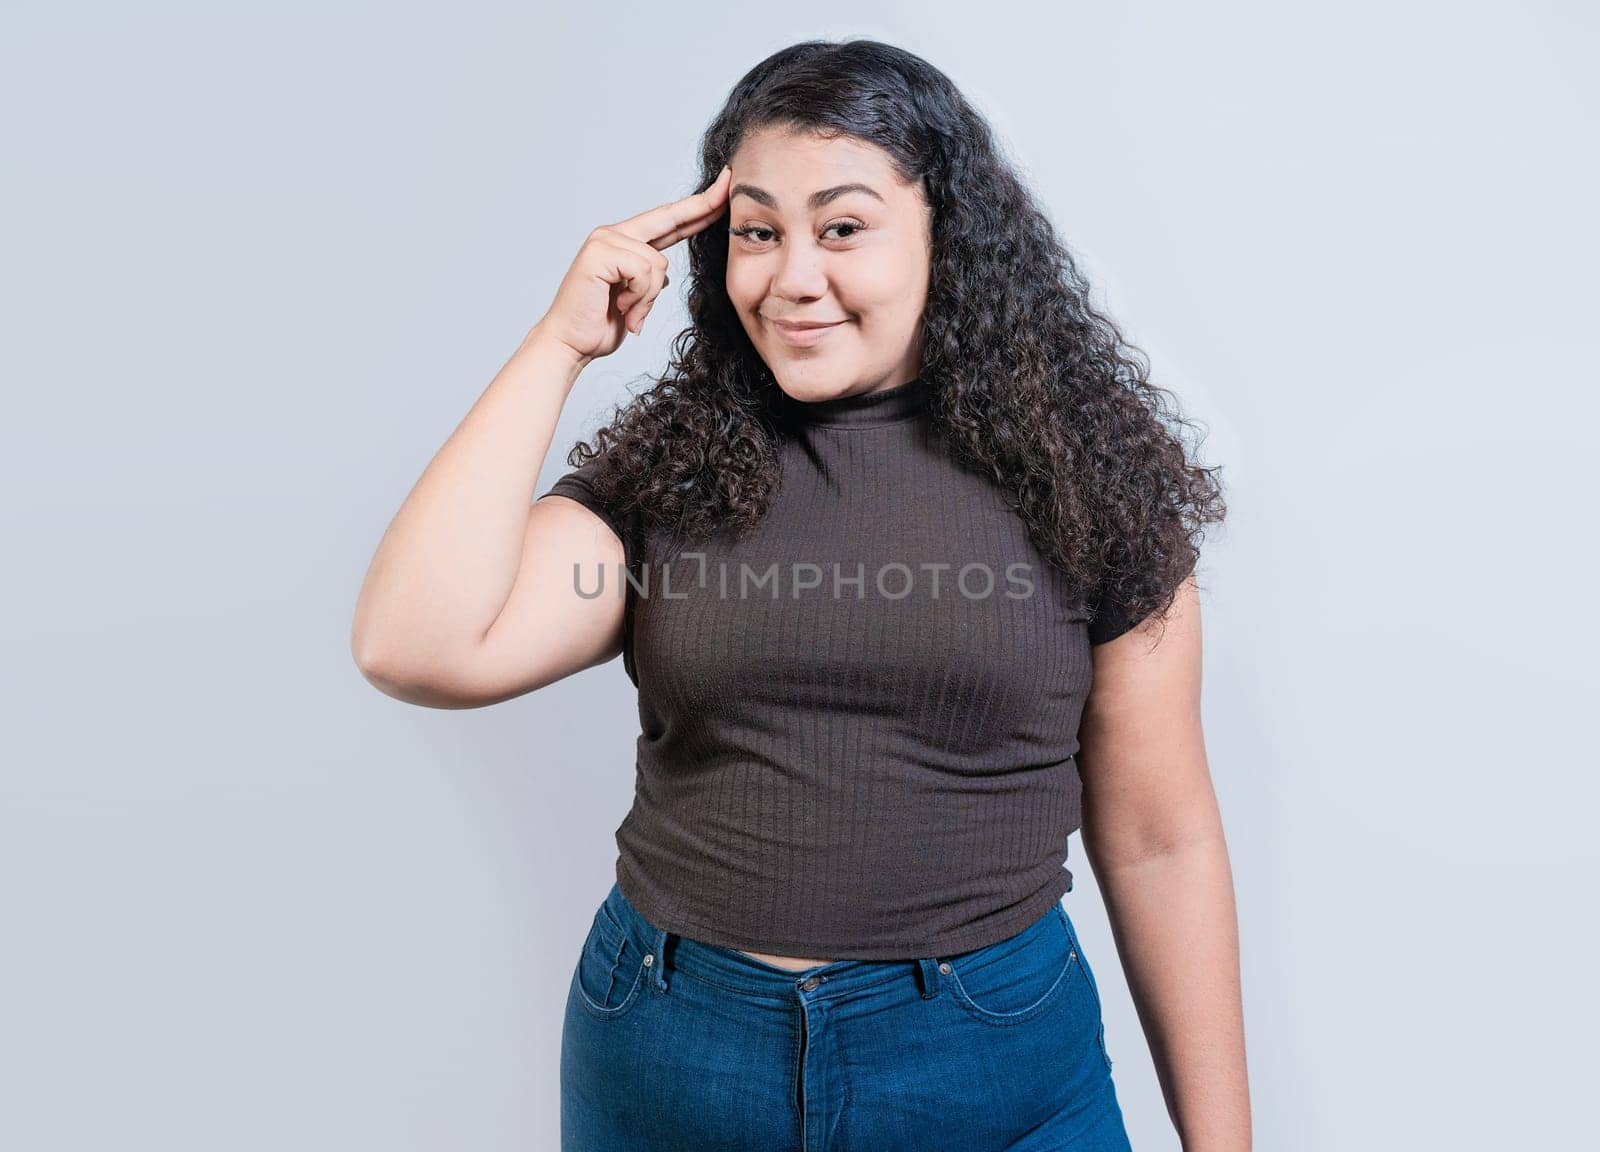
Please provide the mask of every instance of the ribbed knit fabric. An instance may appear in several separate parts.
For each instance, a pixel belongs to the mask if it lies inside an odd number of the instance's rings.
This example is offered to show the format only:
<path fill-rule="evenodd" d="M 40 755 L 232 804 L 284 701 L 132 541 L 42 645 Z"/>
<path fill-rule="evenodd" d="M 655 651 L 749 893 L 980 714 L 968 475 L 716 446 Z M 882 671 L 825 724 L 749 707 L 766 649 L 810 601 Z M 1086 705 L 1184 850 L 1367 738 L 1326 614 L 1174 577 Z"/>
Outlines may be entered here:
<path fill-rule="evenodd" d="M 1023 522 L 993 479 L 955 463 L 928 420 L 928 385 L 921 379 L 877 393 L 805 403 L 781 394 L 781 489 L 765 521 L 741 540 L 727 535 L 675 556 L 603 507 L 585 480 L 595 462 L 565 474 L 546 492 L 575 498 L 605 520 L 625 543 L 633 581 L 607 570 L 605 595 L 626 588 L 625 668 L 639 690 L 635 802 L 616 832 L 618 886 L 650 921 L 675 933 L 729 948 L 793 956 L 882 960 L 952 955 L 998 942 L 1028 925 L 1072 888 L 1067 836 L 1080 826 L 1077 726 L 1092 675 L 1091 645 L 1111 639 L 1134 624 L 1107 605 L 1095 616 L 1028 538 Z M 579 577 L 592 593 L 599 575 L 590 570 Z"/>

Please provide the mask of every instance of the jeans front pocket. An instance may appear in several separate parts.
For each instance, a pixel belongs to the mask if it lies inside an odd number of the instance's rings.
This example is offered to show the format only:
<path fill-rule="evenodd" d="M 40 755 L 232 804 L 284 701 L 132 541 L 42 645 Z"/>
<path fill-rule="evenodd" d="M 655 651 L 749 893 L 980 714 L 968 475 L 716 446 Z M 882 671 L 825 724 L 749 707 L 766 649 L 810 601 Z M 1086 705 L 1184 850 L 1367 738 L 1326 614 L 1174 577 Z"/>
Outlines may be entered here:
<path fill-rule="evenodd" d="M 994 944 L 947 958 L 952 996 L 969 1014 L 986 1023 L 1003 1026 L 1022 1023 L 1045 1011 L 1071 988 L 1078 957 L 1075 942 L 1066 928 L 1059 902 L 1024 930 Z"/>
<path fill-rule="evenodd" d="M 645 954 L 640 944 L 631 938 L 606 905 L 602 904 L 597 911 L 583 944 L 573 976 L 574 987 L 580 1003 L 589 1014 L 599 1019 L 614 1020 L 622 1016 L 637 1000 L 645 985 Z"/>

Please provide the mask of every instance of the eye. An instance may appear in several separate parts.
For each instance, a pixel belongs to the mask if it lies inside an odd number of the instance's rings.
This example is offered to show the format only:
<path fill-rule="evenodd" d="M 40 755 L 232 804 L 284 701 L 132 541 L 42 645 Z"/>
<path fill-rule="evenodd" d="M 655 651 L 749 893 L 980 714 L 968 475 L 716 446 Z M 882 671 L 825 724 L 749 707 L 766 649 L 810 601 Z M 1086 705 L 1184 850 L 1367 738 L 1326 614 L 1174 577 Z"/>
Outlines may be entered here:
<path fill-rule="evenodd" d="M 756 244 L 767 243 L 773 234 L 772 230 L 759 225 L 752 224 L 729 230 L 731 235 L 748 239 Z M 849 234 L 837 237 L 839 239 L 850 239 L 854 233 L 865 230 L 867 226 L 863 223 L 855 220 L 842 220 L 831 223 L 823 231 L 824 235 L 839 229 L 846 229 Z"/>

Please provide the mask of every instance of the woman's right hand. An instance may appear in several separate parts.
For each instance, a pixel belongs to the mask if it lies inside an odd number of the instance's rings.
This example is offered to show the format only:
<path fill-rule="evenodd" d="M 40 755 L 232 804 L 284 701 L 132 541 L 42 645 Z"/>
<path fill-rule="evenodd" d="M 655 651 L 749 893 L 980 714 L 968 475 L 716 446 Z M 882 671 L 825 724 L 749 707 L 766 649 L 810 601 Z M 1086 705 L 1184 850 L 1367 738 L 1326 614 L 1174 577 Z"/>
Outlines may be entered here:
<path fill-rule="evenodd" d="M 564 278 L 549 309 L 533 330 L 566 346 L 584 363 L 610 354 L 620 346 L 625 329 L 637 334 L 656 297 L 669 282 L 667 258 L 662 251 L 718 220 L 725 209 L 732 171 L 726 165 L 709 187 L 700 192 L 650 210 L 616 224 L 598 226 L 589 235 Z"/>

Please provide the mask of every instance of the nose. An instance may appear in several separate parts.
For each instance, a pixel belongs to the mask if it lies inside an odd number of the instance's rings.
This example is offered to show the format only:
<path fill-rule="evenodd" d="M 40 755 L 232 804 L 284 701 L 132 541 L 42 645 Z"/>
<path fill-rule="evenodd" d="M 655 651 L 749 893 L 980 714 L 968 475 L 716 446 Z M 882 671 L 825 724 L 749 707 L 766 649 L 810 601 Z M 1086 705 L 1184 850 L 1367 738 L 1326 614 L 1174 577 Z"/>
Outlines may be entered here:
<path fill-rule="evenodd" d="M 824 255 L 815 248 L 802 245 L 789 248 L 781 255 L 771 283 L 772 294 L 789 301 L 814 299 L 826 294 L 827 283 Z"/>

